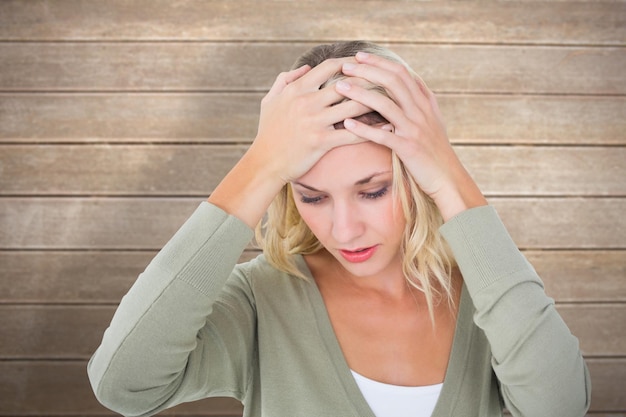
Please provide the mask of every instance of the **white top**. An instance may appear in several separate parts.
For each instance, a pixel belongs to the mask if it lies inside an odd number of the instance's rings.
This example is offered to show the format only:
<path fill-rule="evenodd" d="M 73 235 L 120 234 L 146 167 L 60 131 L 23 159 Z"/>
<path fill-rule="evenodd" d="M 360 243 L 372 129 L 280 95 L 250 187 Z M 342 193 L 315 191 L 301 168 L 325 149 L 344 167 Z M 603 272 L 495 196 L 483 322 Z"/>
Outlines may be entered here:
<path fill-rule="evenodd" d="M 376 417 L 430 417 L 434 409 L 440 394 L 443 385 L 442 383 L 434 385 L 413 387 L 399 386 L 382 383 L 367 378 L 353 371 L 352 372 L 353 376 L 363 395 Z"/>

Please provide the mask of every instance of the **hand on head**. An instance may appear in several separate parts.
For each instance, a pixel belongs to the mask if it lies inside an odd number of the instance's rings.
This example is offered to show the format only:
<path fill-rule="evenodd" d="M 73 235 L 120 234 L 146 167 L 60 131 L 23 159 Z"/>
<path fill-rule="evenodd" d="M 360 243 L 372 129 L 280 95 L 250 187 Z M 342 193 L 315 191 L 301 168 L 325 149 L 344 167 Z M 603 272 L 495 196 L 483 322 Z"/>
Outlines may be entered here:
<path fill-rule="evenodd" d="M 381 114 L 393 128 L 380 129 L 351 118 L 344 121 L 345 128 L 357 136 L 389 147 L 396 153 L 422 190 L 433 199 L 446 219 L 469 207 L 486 204 L 484 197 L 458 158 L 450 143 L 435 96 L 418 76 L 412 73 L 403 65 L 372 54 L 358 53 L 355 62 L 346 62 L 342 67 L 343 73 L 350 77 L 335 84 L 336 91 L 351 100 L 359 103 Z M 387 95 L 362 87 L 360 78 L 385 89 Z"/>
<path fill-rule="evenodd" d="M 254 151 L 264 153 L 272 171 L 285 182 L 298 178 L 305 173 L 327 152 L 334 147 L 361 142 L 365 140 L 347 130 L 334 128 L 346 118 L 355 118 L 372 110 L 357 101 L 347 100 L 331 86 L 320 88 L 327 80 L 340 71 L 344 63 L 355 62 L 354 58 L 328 59 L 313 69 L 307 66 L 280 74 L 266 96 L 262 99 L 258 133 L 252 147 Z"/>
<path fill-rule="evenodd" d="M 457 157 L 449 142 L 435 96 L 417 75 L 410 72 L 399 57 L 381 47 L 363 42 L 349 42 L 318 46 L 298 59 L 299 64 L 309 64 L 279 75 L 262 102 L 257 136 L 246 154 L 214 191 L 209 200 L 252 225 L 256 224 L 274 198 L 285 184 L 300 177 L 310 170 L 327 152 L 336 147 L 370 141 L 386 146 L 394 151 L 419 187 L 435 201 L 445 220 L 468 208 L 486 203 L 484 197 Z M 363 47 L 373 54 L 355 53 Z"/>

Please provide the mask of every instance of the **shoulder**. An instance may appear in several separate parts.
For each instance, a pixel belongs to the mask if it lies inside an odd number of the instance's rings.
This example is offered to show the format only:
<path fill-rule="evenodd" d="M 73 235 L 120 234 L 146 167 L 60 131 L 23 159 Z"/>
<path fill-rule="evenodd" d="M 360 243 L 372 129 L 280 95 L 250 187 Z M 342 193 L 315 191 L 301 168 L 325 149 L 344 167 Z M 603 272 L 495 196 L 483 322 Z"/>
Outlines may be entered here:
<path fill-rule="evenodd" d="M 236 265 L 234 271 L 234 275 L 239 277 L 240 280 L 246 281 L 249 286 L 253 288 L 280 286 L 291 286 L 298 284 L 306 283 L 307 280 L 299 278 L 294 275 L 284 271 L 280 270 L 270 263 L 265 255 L 262 253 L 250 260 Z M 305 263 L 300 255 L 294 255 L 293 259 L 297 267 L 305 276 L 309 276 Z"/>
<path fill-rule="evenodd" d="M 236 265 L 236 266 L 230 281 L 230 285 L 244 285 L 258 304 L 260 300 L 272 300 L 281 299 L 281 302 L 288 303 L 288 300 L 294 300 L 301 299 L 308 296 L 311 291 L 315 291 L 316 285 L 312 279 L 303 279 L 278 269 L 271 264 L 262 253 L 249 261 Z M 294 260 L 299 269 L 307 277 L 310 275 L 302 258 L 300 255 L 294 255 Z"/>

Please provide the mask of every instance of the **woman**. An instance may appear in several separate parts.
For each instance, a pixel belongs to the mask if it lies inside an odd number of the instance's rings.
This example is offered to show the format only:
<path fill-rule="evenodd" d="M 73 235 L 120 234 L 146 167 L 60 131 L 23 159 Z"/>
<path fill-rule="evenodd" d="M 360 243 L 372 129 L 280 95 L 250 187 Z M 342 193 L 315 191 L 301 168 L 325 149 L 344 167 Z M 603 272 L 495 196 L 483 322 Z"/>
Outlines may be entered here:
<path fill-rule="evenodd" d="M 262 102 L 258 134 L 246 154 L 155 258 L 122 301 L 88 368 L 95 394 L 103 404 L 125 415 L 150 415 L 181 402 L 213 396 L 231 396 L 244 402 L 244 416 L 350 416 L 371 417 L 434 416 L 501 416 L 503 404 L 515 416 L 583 416 L 589 405 L 591 383 L 577 343 L 544 292 L 541 281 L 514 245 L 500 221 L 450 146 L 434 95 L 398 56 L 383 48 L 361 41 L 315 47 L 296 62 L 295 69 L 280 75 Z M 265 253 L 249 263 L 234 265 L 267 211 L 267 223 L 256 231 Z"/>

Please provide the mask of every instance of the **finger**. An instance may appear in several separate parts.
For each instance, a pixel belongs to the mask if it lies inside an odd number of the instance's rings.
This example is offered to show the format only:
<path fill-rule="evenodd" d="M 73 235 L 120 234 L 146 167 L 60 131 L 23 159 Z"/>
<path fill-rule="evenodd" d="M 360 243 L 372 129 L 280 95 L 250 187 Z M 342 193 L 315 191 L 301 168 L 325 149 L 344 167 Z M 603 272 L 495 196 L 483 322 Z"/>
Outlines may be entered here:
<path fill-rule="evenodd" d="M 359 103 L 377 112 L 393 125 L 397 126 L 401 125 L 407 121 L 407 114 L 416 115 L 421 114 L 421 110 L 412 102 L 403 109 L 392 99 L 374 90 L 366 89 L 343 80 L 337 83 L 336 89 L 351 100 Z"/>
<path fill-rule="evenodd" d="M 408 77 L 416 81 L 427 90 L 426 85 L 422 79 L 414 70 L 403 63 L 395 61 L 393 61 L 375 54 L 371 54 L 363 52 L 358 52 L 355 56 L 355 60 L 359 63 L 367 64 L 371 65 L 394 72 L 406 73 Z"/>
<path fill-rule="evenodd" d="M 304 65 L 296 69 L 289 71 L 280 73 L 276 78 L 273 84 L 265 97 L 271 97 L 280 94 L 284 89 L 288 85 L 301 77 L 312 69 L 309 65 Z"/>
<path fill-rule="evenodd" d="M 337 82 L 342 80 L 342 79 L 347 77 L 343 77 L 339 79 L 334 79 L 333 82 L 325 86 L 324 88 L 313 93 L 312 94 L 316 95 L 322 107 L 326 107 L 336 105 L 344 101 L 350 100 L 346 96 L 338 92 L 335 87 Z M 354 85 L 359 85 L 365 88 L 369 87 L 373 84 L 363 79 L 355 77 L 350 78 L 350 83 Z"/>
<path fill-rule="evenodd" d="M 414 106 L 425 108 L 428 104 L 428 98 L 421 90 L 417 82 L 407 74 L 405 70 L 401 73 L 391 71 L 367 64 L 358 64 L 356 65 L 344 65 L 344 74 L 366 79 L 371 83 L 377 85 L 382 86 L 390 97 L 403 108 L 408 108 Z"/>
<path fill-rule="evenodd" d="M 356 63 L 355 57 L 346 57 L 344 58 L 327 59 L 309 71 L 307 75 L 296 81 L 305 89 L 311 91 L 317 90 L 322 85 L 335 75 L 341 73 L 343 64 L 348 63 Z"/>
<path fill-rule="evenodd" d="M 284 80 L 285 84 L 288 84 L 303 76 L 305 74 L 311 70 L 310 66 L 305 64 L 305 65 L 293 70 L 284 73 Z"/>
<path fill-rule="evenodd" d="M 390 61 L 381 57 L 374 55 L 369 55 L 366 61 L 355 64 L 347 63 L 342 68 L 342 72 L 347 75 L 364 78 L 372 83 L 383 86 L 391 97 L 399 103 L 407 102 L 410 100 L 417 102 L 419 106 L 424 106 L 428 104 L 428 100 L 430 96 L 430 92 L 417 74 L 413 74 L 402 64 Z"/>
<path fill-rule="evenodd" d="M 328 126 L 333 126 L 348 118 L 355 118 L 374 112 L 371 108 L 356 101 L 348 100 L 333 106 L 328 107 L 320 112 L 320 120 L 323 125 Z"/>
<path fill-rule="evenodd" d="M 326 152 L 336 147 L 360 143 L 367 142 L 368 139 L 360 136 L 349 130 L 345 129 L 334 129 L 328 131 L 324 137 L 324 148 Z"/>
<path fill-rule="evenodd" d="M 349 131 L 359 138 L 386 146 L 394 150 L 394 146 L 398 141 L 398 137 L 394 133 L 394 127 L 390 124 L 373 126 L 358 121 L 354 119 L 345 119 L 344 124 L 345 130 Z"/>

